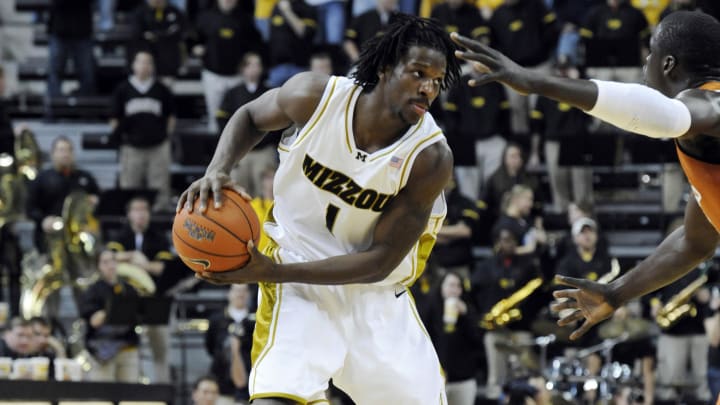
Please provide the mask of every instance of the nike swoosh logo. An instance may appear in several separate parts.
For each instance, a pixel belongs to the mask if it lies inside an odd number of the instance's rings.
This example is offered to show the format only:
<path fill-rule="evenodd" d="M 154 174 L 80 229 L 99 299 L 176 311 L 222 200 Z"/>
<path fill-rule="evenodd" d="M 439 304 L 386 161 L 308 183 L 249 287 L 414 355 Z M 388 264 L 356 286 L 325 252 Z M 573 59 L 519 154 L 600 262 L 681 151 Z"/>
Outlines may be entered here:
<path fill-rule="evenodd" d="M 193 259 L 191 258 L 187 260 L 191 262 L 192 263 L 197 264 L 203 266 L 203 270 L 207 270 L 210 266 L 210 261 L 205 259 Z"/>
<path fill-rule="evenodd" d="M 405 289 L 401 290 L 403 291 L 398 292 L 396 291 L 395 293 L 395 297 L 398 298 L 403 295 L 403 294 L 407 292 L 407 290 Z"/>

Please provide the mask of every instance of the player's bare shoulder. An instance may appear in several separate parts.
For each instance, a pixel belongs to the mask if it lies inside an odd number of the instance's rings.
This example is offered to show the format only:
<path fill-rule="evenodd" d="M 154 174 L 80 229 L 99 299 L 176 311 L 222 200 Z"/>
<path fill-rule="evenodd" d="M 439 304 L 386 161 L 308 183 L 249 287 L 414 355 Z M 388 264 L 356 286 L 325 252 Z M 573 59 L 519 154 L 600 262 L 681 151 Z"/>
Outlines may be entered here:
<path fill-rule="evenodd" d="M 692 119 L 691 127 L 689 133 L 682 138 L 692 138 L 698 135 L 702 135 L 716 137 L 720 137 L 720 91 L 697 88 L 692 88 L 679 93 L 676 99 L 684 103 L 690 111 Z"/>
<path fill-rule="evenodd" d="M 295 123 L 302 126 L 309 120 L 320 101 L 323 95 L 325 88 L 330 80 L 330 76 L 325 75 L 312 72 L 304 72 L 296 75 L 290 79 L 280 88 L 277 100 L 278 104 Z"/>

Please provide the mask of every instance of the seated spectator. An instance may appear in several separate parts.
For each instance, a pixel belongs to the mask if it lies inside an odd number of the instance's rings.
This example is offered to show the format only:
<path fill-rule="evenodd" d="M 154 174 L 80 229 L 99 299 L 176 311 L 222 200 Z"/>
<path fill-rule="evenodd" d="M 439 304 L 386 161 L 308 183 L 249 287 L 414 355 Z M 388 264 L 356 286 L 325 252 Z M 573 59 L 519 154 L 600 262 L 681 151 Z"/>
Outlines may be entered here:
<path fill-rule="evenodd" d="M 53 139 L 51 150 L 52 167 L 41 171 L 35 180 L 30 183 L 28 187 L 27 214 L 36 223 L 35 232 L 35 241 L 38 248 L 41 252 L 46 252 L 46 242 L 43 234 L 51 231 L 53 223 L 60 221 L 65 200 L 73 191 L 83 191 L 91 195 L 92 202 L 97 202 L 97 196 L 99 188 L 95 179 L 90 173 L 76 167 L 72 141 L 63 135 Z"/>
<path fill-rule="evenodd" d="M 214 133 L 219 131 L 214 118 L 225 92 L 238 84 L 241 80 L 237 70 L 244 55 L 250 51 L 260 52 L 264 47 L 260 34 L 255 27 L 253 20 L 252 11 L 248 12 L 238 0 L 217 0 L 216 5 L 200 14 L 196 22 L 199 43 L 193 49 L 194 55 L 202 57 L 203 63 L 202 80 L 208 117 L 208 129 Z M 288 43 L 281 46 L 292 46 Z"/>
<path fill-rule="evenodd" d="M 525 185 L 535 192 L 538 190 L 538 182 L 536 178 L 526 172 L 525 165 L 525 160 L 522 149 L 517 143 L 508 143 L 502 154 L 502 161 L 500 167 L 490 176 L 483 189 L 484 191 L 482 200 L 486 203 L 488 212 L 492 215 L 496 217 L 500 215 L 502 208 L 502 200 L 505 193 L 513 188 L 513 186 L 520 184 Z"/>
<path fill-rule="evenodd" d="M 259 55 L 253 52 L 247 52 L 243 58 L 240 67 L 242 82 L 228 91 L 223 98 L 220 108 L 216 113 L 218 128 L 223 131 L 229 119 L 240 107 L 262 95 L 267 89 L 262 82 L 263 68 L 262 61 Z M 275 166 L 277 162 L 277 136 L 273 133 L 264 136 L 242 160 L 236 163 L 230 174 L 231 178 L 238 184 L 245 188 L 252 197 L 260 194 L 261 190 L 261 180 L 262 172 L 269 166 Z"/>
<path fill-rule="evenodd" d="M 532 223 L 529 222 L 531 212 L 534 202 L 534 197 L 532 189 L 523 185 L 516 185 L 505 195 L 503 205 L 504 209 L 502 214 L 493 227 L 493 233 L 497 233 L 501 229 L 508 229 L 512 231 L 515 238 L 519 241 L 516 253 L 520 255 L 526 254 L 531 255 L 539 254 L 541 250 L 547 244 L 547 236 L 543 228 L 541 217 L 535 217 Z"/>
<path fill-rule="evenodd" d="M 184 13 L 166 0 L 149 0 L 138 8 L 133 15 L 133 24 L 135 39 L 137 43 L 138 49 L 148 49 L 155 57 L 157 75 L 162 78 L 171 78 L 176 76 L 182 63 L 183 44 L 187 23 Z"/>
<path fill-rule="evenodd" d="M 589 218 L 582 218 L 573 223 L 571 232 L 574 243 L 574 249 L 569 249 L 560 260 L 556 270 L 556 274 L 561 275 L 578 278 L 585 278 L 594 281 L 610 272 L 612 267 L 612 260 L 608 252 L 602 249 L 598 249 L 598 238 L 597 225 L 595 221 Z"/>
<path fill-rule="evenodd" d="M 56 337 L 52 335 L 52 325 L 48 319 L 41 317 L 34 317 L 29 320 L 33 331 L 33 352 L 37 355 L 47 357 L 51 359 L 67 357 L 65 347 Z"/>
<path fill-rule="evenodd" d="M 159 191 L 154 205 L 156 210 L 170 209 L 170 189 L 171 137 L 175 129 L 175 107 L 174 98 L 169 88 L 155 79 L 155 69 L 153 57 L 148 51 L 138 51 L 133 58 L 132 75 L 117 87 L 112 97 L 111 125 L 115 141 L 119 146 L 120 173 L 119 178 L 120 188 L 129 189 L 149 188 Z"/>
<path fill-rule="evenodd" d="M 477 394 L 477 382 L 475 378 L 478 370 L 478 350 L 481 344 L 480 330 L 476 312 L 470 297 L 464 287 L 466 283 L 464 277 L 452 271 L 446 273 L 442 279 L 439 288 L 429 300 L 429 309 L 423 318 L 424 323 L 436 350 L 441 364 L 446 374 L 447 405 L 474 405 Z"/>
<path fill-rule="evenodd" d="M 271 66 L 267 82 L 269 87 L 279 87 L 292 76 L 306 70 L 309 55 L 308 50 L 312 48 L 312 43 L 317 27 L 316 11 L 303 0 L 279 0 L 273 11 L 271 19 L 272 23 L 269 42 Z"/>
<path fill-rule="evenodd" d="M 62 95 L 61 88 L 62 79 L 68 59 L 72 58 L 74 69 L 80 83 L 77 93 L 81 95 L 92 95 L 95 91 L 95 63 L 93 55 L 93 15 L 92 10 L 93 2 L 89 1 L 65 0 L 50 0 L 49 16 L 47 28 L 48 38 L 49 63 L 47 84 L 49 97 L 58 97 Z"/>
<path fill-rule="evenodd" d="M 209 376 L 205 376 L 198 379 L 193 385 L 192 397 L 193 405 L 218 405 L 218 397 L 219 393 L 218 382 L 214 377 Z"/>
<path fill-rule="evenodd" d="M 34 345 L 33 344 L 33 330 L 30 322 L 21 318 L 17 317 L 10 320 L 8 326 L 4 332 L 0 341 L 0 357 L 9 357 L 15 359 L 29 357 L 33 354 Z"/>
<path fill-rule="evenodd" d="M 135 196 L 128 202 L 126 212 L 128 221 L 119 234 L 106 246 L 117 251 L 115 258 L 119 262 L 126 262 L 137 266 L 148 273 L 155 283 L 156 288 L 154 297 L 163 297 L 176 279 L 173 274 L 165 274 L 166 263 L 174 257 L 170 252 L 170 244 L 165 234 L 150 227 L 151 220 L 150 203 L 145 197 Z M 154 374 L 153 382 L 164 383 L 170 382 L 168 355 L 170 344 L 168 325 L 147 325 L 145 328 L 153 358 Z"/>
<path fill-rule="evenodd" d="M 567 214 L 568 226 L 568 233 L 555 243 L 556 257 L 559 259 L 565 256 L 567 252 L 575 250 L 576 246 L 572 233 L 572 228 L 575 223 L 582 219 L 590 219 L 594 221 L 596 225 L 595 230 L 597 237 L 596 249 L 603 254 L 609 255 L 608 246 L 608 242 L 597 223 L 594 216 L 593 204 L 584 199 L 577 202 L 571 202 L 568 206 Z"/>
<path fill-rule="evenodd" d="M 89 361 L 91 365 L 88 375 L 89 381 L 104 381 L 134 383 L 138 382 L 140 362 L 138 349 L 139 339 L 135 331 L 137 324 L 119 325 L 110 325 L 106 323 L 108 312 L 107 301 L 116 303 L 123 299 L 134 299 L 138 296 L 133 287 L 118 278 L 117 271 L 117 265 L 114 252 L 106 249 L 100 252 L 97 263 L 100 278 L 83 292 L 79 306 L 79 312 L 87 324 L 86 347 L 90 355 Z"/>
<path fill-rule="evenodd" d="M 217 380 L 220 394 L 219 405 L 232 404 L 236 401 L 248 402 L 249 398 L 248 387 L 248 376 L 250 372 L 250 354 L 255 323 L 255 314 L 248 311 L 250 295 L 248 285 L 240 284 L 232 284 L 228 292 L 228 306 L 220 313 L 213 314 L 210 318 L 210 324 L 205 336 L 205 348 L 212 358 L 211 373 Z"/>
<path fill-rule="evenodd" d="M 346 30 L 343 47 L 350 62 L 355 63 L 358 59 L 362 48 L 366 41 L 377 35 L 381 35 L 384 29 L 391 21 L 393 13 L 397 12 L 398 4 L 398 0 L 378 0 L 375 9 L 368 11 L 353 18 Z"/>

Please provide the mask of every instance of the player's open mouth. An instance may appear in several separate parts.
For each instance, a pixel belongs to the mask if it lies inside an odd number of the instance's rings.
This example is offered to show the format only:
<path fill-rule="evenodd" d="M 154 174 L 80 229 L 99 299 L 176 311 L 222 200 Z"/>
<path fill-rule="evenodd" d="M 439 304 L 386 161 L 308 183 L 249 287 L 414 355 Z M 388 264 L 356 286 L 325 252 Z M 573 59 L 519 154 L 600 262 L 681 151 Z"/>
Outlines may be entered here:
<path fill-rule="evenodd" d="M 412 106 L 415 112 L 419 115 L 424 115 L 427 111 L 428 109 L 426 105 L 415 103 L 411 103 Z"/>

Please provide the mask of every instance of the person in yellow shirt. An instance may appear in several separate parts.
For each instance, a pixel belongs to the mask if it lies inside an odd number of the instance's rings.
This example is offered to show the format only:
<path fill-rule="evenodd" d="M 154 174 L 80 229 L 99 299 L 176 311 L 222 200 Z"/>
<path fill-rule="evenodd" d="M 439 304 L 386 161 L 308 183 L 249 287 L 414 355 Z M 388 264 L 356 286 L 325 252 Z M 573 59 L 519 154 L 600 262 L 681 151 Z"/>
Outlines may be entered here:
<path fill-rule="evenodd" d="M 261 34 L 264 41 L 266 42 L 269 40 L 270 30 L 270 19 L 273 10 L 278 0 L 256 0 L 255 7 L 255 13 L 254 17 L 255 21 L 255 25 L 258 30 Z"/>
<path fill-rule="evenodd" d="M 275 167 L 270 167 L 263 171 L 261 179 L 261 194 L 254 197 L 250 203 L 258 217 L 262 225 L 273 203 L 273 184 L 275 172 Z M 264 249 L 268 242 L 268 238 L 261 226 L 260 240 L 258 246 L 259 249 Z"/>
<path fill-rule="evenodd" d="M 658 23 L 660 19 L 660 16 L 663 11 L 669 4 L 671 0 L 631 0 L 632 6 L 642 11 L 651 27 L 655 27 Z"/>

